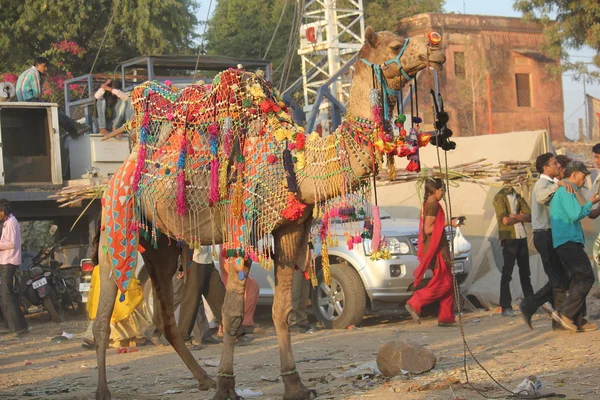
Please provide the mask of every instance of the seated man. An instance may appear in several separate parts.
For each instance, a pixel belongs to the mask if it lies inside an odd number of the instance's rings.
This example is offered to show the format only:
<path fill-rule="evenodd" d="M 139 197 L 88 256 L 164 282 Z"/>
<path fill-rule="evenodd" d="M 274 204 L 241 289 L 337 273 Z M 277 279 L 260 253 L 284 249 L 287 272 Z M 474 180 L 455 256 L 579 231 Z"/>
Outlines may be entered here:
<path fill-rule="evenodd" d="M 44 102 L 41 98 L 43 91 L 43 84 L 45 75 L 49 67 L 49 60 L 44 57 L 37 57 L 34 61 L 34 65 L 22 73 L 17 80 L 16 93 L 18 101 L 23 102 Z M 59 126 L 67 132 L 72 138 L 76 138 L 89 129 L 84 125 L 80 126 L 63 111 L 59 107 L 58 112 Z"/>
<path fill-rule="evenodd" d="M 119 128 L 126 122 L 126 110 L 129 99 L 127 93 L 120 90 L 121 86 L 121 81 L 113 81 L 109 79 L 97 90 L 94 96 L 96 100 L 95 105 L 95 117 L 97 117 L 99 131 L 101 135 L 106 135 L 111 131 Z"/>

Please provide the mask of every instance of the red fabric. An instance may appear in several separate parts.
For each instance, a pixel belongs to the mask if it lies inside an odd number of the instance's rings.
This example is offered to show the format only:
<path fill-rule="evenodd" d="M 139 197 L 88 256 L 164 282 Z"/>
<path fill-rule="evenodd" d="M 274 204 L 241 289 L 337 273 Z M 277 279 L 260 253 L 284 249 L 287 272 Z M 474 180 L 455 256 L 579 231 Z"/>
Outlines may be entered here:
<path fill-rule="evenodd" d="M 439 300 L 440 304 L 438 318 L 438 322 L 451 323 L 455 322 L 454 310 L 454 301 L 453 278 L 451 272 L 442 256 L 439 246 L 442 236 L 445 232 L 445 213 L 440 205 L 434 224 L 434 229 L 431 235 L 427 253 L 424 255 L 424 219 L 422 213 L 420 220 L 420 227 L 418 247 L 418 257 L 421 263 L 414 274 L 415 278 L 414 283 L 416 287 L 421 281 L 432 260 L 436 257 L 438 267 L 433 270 L 433 277 L 426 287 L 416 291 L 408 302 L 417 313 L 421 312 L 422 307 Z"/>
<path fill-rule="evenodd" d="M 433 278 L 426 287 L 416 291 L 408 302 L 415 311 L 420 314 L 423 306 L 439 301 L 439 306 L 438 321 L 444 323 L 451 323 L 455 322 L 455 316 L 453 311 L 454 307 L 454 296 L 453 283 L 451 273 L 444 262 L 439 267 L 433 270 Z"/>
<path fill-rule="evenodd" d="M 441 206 L 439 206 L 437 215 L 435 219 L 433 231 L 431 235 L 427 254 L 424 254 L 424 239 L 425 235 L 424 228 L 424 222 L 423 211 L 421 213 L 420 220 L 420 226 L 418 240 L 418 252 L 417 256 L 420 261 L 419 267 L 414 271 L 414 283 L 415 287 L 419 285 L 423 276 L 434 258 L 437 257 L 439 261 L 444 262 L 440 252 L 438 248 L 443 234 L 445 233 L 445 214 Z M 422 208 L 425 209 L 425 203 Z"/>

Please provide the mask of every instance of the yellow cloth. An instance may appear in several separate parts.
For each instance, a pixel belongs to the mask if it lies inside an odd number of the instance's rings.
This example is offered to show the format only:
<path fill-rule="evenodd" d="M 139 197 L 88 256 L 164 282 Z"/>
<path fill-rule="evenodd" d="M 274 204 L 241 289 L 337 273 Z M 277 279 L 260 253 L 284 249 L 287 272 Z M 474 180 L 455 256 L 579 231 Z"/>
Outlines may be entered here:
<path fill-rule="evenodd" d="M 125 294 L 125 299 L 123 302 L 119 301 L 121 294 L 119 291 L 117 294 L 115 304 L 111 320 L 111 324 L 118 322 L 123 320 L 133 313 L 138 306 L 143 302 L 143 291 L 139 280 L 132 278 L 129 288 Z M 89 293 L 88 296 L 88 302 L 86 307 L 88 316 L 91 320 L 95 320 L 97 311 L 100 293 L 100 283 L 99 268 L 97 265 L 93 270 Z"/>

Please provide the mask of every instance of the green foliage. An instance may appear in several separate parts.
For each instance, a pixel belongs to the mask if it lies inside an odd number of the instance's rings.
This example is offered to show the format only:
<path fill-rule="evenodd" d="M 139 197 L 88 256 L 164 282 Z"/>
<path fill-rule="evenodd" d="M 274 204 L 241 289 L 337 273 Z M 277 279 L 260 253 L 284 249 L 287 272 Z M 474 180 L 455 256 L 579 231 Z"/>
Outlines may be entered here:
<path fill-rule="evenodd" d="M 549 57 L 560 58 L 563 62 L 562 69 L 568 69 L 580 72 L 586 67 L 581 63 L 569 63 L 567 53 L 568 49 L 579 49 L 586 45 L 593 49 L 596 53 L 593 63 L 600 68 L 600 2 L 596 0 L 581 0 L 575 1 L 553 0 L 515 0 L 514 9 L 523 13 L 524 19 L 540 23 L 544 28 L 544 41 L 543 50 Z M 557 16 L 553 21 L 551 16 Z M 591 75 L 584 72 L 583 75 Z M 590 73 L 593 76 L 598 74 Z"/>
<path fill-rule="evenodd" d="M 295 16 L 303 11 L 304 1 L 284 0 L 219 0 L 209 23 L 205 37 L 208 53 L 244 58 L 263 59 L 272 36 L 274 39 L 266 58 L 273 62 L 274 74 L 273 81 L 277 84 L 283 74 L 289 84 L 300 76 L 300 57 L 296 54 L 299 47 L 299 38 L 290 35 L 295 25 Z M 441 12 L 445 0 L 363 0 L 366 24 L 372 26 L 377 30 L 395 30 L 399 19 L 424 12 Z M 285 8 L 279 29 L 274 33 L 284 6 Z M 290 62 L 289 57 L 292 57 L 289 77 L 286 77 L 286 69 Z M 338 0 L 338 6 L 343 8 L 343 0 Z M 285 84 L 279 86 L 285 89 Z"/>
<path fill-rule="evenodd" d="M 295 14 L 298 10 L 298 2 L 291 0 L 222 0 L 217 2 L 215 10 L 208 24 L 206 35 L 207 49 L 209 54 L 221 55 L 251 59 L 261 59 L 265 58 L 272 61 L 275 72 L 273 81 L 278 82 L 283 70 L 283 63 L 286 56 L 294 58 L 290 79 L 293 80 L 300 76 L 299 56 L 297 52 L 299 41 L 290 42 L 290 33 L 293 27 Z M 279 28 L 274 36 L 275 29 L 284 11 Z M 273 41 L 267 55 L 267 49 L 273 37 Z"/>
<path fill-rule="evenodd" d="M 106 38 L 94 71 L 113 71 L 119 62 L 144 54 L 191 53 L 197 20 L 195 16 L 197 5 L 195 0 L 88 0 L 84 1 L 62 0 L 0 0 L 2 15 L 0 19 L 0 71 L 21 71 L 30 66 L 35 56 L 46 53 L 52 57 L 52 67 L 78 75 L 89 72 L 106 33 Z M 70 53 L 60 48 L 62 43 L 73 43 L 85 53 Z M 115 17 L 107 32 L 106 28 L 113 12 Z"/>
<path fill-rule="evenodd" d="M 383 30 L 396 31 L 398 23 L 400 19 L 412 16 L 420 13 L 433 12 L 442 12 L 446 0 L 364 0 L 363 4 L 365 11 L 365 24 L 371 26 L 377 31 Z"/>

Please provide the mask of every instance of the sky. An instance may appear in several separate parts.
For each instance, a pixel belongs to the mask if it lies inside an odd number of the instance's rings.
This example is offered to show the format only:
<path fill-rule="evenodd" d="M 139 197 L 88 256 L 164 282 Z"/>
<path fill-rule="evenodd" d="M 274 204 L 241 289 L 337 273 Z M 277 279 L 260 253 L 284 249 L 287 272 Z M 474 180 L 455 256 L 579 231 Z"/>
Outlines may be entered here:
<path fill-rule="evenodd" d="M 578 118 L 585 118 L 584 101 L 584 89 L 582 83 L 574 81 L 569 73 L 563 74 L 563 96 L 565 105 L 564 109 L 565 113 L 565 133 L 567 137 L 573 140 L 577 139 L 578 131 Z M 513 9 L 513 0 L 446 0 L 445 11 L 458 13 L 515 17 L 521 17 L 521 14 Z M 210 9 L 210 14 L 214 10 L 217 0 L 200 0 L 200 6 L 197 14 L 199 21 L 205 21 Z M 591 62 L 594 52 L 590 48 L 570 52 L 571 61 L 576 61 Z M 595 97 L 600 98 L 600 83 L 586 84 L 586 92 Z M 203 27 L 199 29 L 202 31 Z"/>

